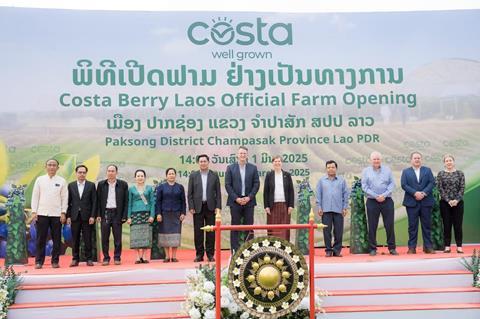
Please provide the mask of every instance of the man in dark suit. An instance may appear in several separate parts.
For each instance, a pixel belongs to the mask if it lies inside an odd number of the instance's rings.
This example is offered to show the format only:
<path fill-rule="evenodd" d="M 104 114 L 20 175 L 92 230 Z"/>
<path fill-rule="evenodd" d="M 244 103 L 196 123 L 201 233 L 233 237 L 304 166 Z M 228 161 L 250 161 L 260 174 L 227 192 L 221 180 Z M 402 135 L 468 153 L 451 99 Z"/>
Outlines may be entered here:
<path fill-rule="evenodd" d="M 256 205 L 256 195 L 259 189 L 260 184 L 258 171 L 256 166 L 247 162 L 248 154 L 248 150 L 245 146 L 240 146 L 237 153 L 237 158 L 238 162 L 227 166 L 225 177 L 225 187 L 228 194 L 227 203 L 231 211 L 231 225 L 253 225 L 254 221 L 254 208 Z M 239 247 L 239 231 L 231 231 L 231 249 L 234 253 Z M 246 240 L 253 239 L 253 231 L 249 231 Z"/>
<path fill-rule="evenodd" d="M 402 188 L 405 192 L 403 204 L 406 208 L 408 217 L 408 230 L 409 234 L 408 247 L 408 254 L 415 254 L 418 234 L 418 222 L 420 217 L 424 249 L 424 252 L 430 254 L 434 253 L 431 237 L 431 214 L 434 201 L 432 192 L 435 182 L 431 169 L 427 167 L 422 166 L 422 154 L 414 151 L 411 155 L 411 161 L 412 167 L 402 170 L 401 183 Z"/>
<path fill-rule="evenodd" d="M 127 220 L 128 204 L 128 184 L 124 181 L 117 178 L 118 169 L 116 165 L 110 164 L 107 168 L 107 179 L 99 182 L 97 186 L 97 198 L 98 202 L 97 209 L 97 221 L 101 222 L 102 251 L 104 256 L 102 265 L 106 266 L 110 264 L 109 245 L 110 232 L 113 231 L 114 245 L 114 259 L 115 265 L 121 265 L 122 235 L 122 224 Z"/>
<path fill-rule="evenodd" d="M 78 165 L 75 169 L 77 180 L 68 184 L 68 205 L 66 217 L 67 217 L 67 224 L 71 224 L 72 238 L 73 243 L 72 248 L 72 261 L 69 267 L 75 267 L 79 265 L 80 257 L 79 251 L 80 245 L 80 235 L 82 235 L 85 245 L 85 256 L 87 260 L 87 266 L 93 266 L 92 249 L 92 228 L 95 221 L 96 209 L 97 201 L 95 184 L 85 179 L 89 169 L 84 165 Z"/>
<path fill-rule="evenodd" d="M 193 214 L 194 228 L 194 236 L 196 255 L 194 262 L 198 262 L 203 261 L 203 257 L 206 249 L 206 253 L 207 257 L 210 262 L 215 261 L 214 257 L 215 241 L 215 236 L 214 232 L 207 232 L 205 237 L 204 232 L 201 228 L 206 225 L 215 225 L 215 209 L 221 209 L 221 193 L 220 182 L 218 174 L 209 169 L 209 157 L 205 154 L 197 156 L 197 160 L 200 170 L 191 173 L 189 177 L 188 188 L 188 199 L 189 211 Z"/>

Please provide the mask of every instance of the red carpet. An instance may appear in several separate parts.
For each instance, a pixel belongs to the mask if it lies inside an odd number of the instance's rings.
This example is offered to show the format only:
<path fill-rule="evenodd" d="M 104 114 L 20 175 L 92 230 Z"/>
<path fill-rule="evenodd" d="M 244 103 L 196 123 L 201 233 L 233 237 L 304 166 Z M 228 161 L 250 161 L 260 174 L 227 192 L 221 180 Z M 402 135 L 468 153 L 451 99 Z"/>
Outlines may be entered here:
<path fill-rule="evenodd" d="M 109 266 L 103 266 L 99 263 L 95 263 L 94 267 L 87 267 L 85 263 L 80 263 L 79 267 L 70 268 L 71 256 L 60 256 L 60 268 L 56 269 L 51 268 L 50 261 L 48 256 L 43 268 L 39 270 L 34 269 L 34 258 L 29 258 L 29 265 L 14 265 L 15 271 L 28 271 L 29 274 L 74 274 L 100 272 L 149 268 L 154 269 L 176 269 L 195 268 L 200 263 L 194 263 L 195 254 L 194 250 L 179 250 L 177 254 L 178 263 L 164 263 L 163 260 L 151 260 L 149 264 L 134 264 L 136 257 L 136 252 L 133 250 L 124 250 L 122 253 L 122 264 L 118 266 L 113 265 L 113 260 Z M 367 254 L 350 254 L 347 248 L 343 248 L 342 253 L 343 257 L 325 257 L 324 249 L 317 248 L 315 252 L 315 262 L 324 264 L 337 263 L 345 263 L 368 262 L 387 260 L 403 260 L 430 259 L 468 257 L 472 254 L 474 249 L 480 250 L 480 245 L 469 245 L 463 247 L 465 254 L 460 254 L 456 253 L 454 247 L 452 253 L 446 254 L 442 252 L 438 252 L 435 254 L 424 254 L 420 248 L 415 255 L 406 255 L 407 247 L 399 247 L 397 250 L 400 255 L 396 256 L 389 255 L 386 247 L 377 249 L 377 256 L 372 257 Z M 222 267 L 226 266 L 230 257 L 230 250 L 222 250 Z M 207 262 L 202 263 L 207 265 Z"/>

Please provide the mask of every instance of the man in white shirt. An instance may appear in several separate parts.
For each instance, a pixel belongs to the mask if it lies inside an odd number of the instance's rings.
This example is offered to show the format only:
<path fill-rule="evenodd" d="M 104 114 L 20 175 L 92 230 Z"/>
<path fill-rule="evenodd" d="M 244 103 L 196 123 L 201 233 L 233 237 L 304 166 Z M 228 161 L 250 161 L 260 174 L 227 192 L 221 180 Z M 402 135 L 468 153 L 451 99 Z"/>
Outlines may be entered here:
<path fill-rule="evenodd" d="M 37 231 L 35 268 L 42 269 L 45 259 L 45 250 L 48 231 L 50 229 L 53 245 L 51 261 L 52 268 L 59 268 L 59 259 L 61 243 L 61 229 L 66 220 L 66 213 L 68 202 L 68 195 L 67 184 L 64 178 L 56 175 L 59 168 L 59 162 L 55 159 L 50 159 L 46 161 L 46 175 L 40 176 L 36 179 L 33 189 L 31 203 L 32 215 Z"/>

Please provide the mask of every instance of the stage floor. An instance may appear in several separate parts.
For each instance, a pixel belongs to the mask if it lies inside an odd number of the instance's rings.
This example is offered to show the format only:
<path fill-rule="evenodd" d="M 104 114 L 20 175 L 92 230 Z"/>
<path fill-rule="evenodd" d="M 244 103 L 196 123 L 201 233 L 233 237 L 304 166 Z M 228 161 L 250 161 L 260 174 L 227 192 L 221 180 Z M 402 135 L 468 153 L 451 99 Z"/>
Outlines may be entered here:
<path fill-rule="evenodd" d="M 34 258 L 29 258 L 29 265 L 15 265 L 14 270 L 21 272 L 26 272 L 30 275 L 53 274 L 72 274 L 121 271 L 137 269 L 191 269 L 196 267 L 200 264 L 208 264 L 208 262 L 198 263 L 192 262 L 196 255 L 194 250 L 179 249 L 177 253 L 177 258 L 180 262 L 172 263 L 164 263 L 163 260 L 152 260 L 147 264 L 135 264 L 136 254 L 134 250 L 127 249 L 122 252 L 122 265 L 113 265 L 113 259 L 109 266 L 102 266 L 101 263 L 95 263 L 94 267 L 89 267 L 83 262 L 77 267 L 69 267 L 71 260 L 71 256 L 60 256 L 60 268 L 56 269 L 51 268 L 50 260 L 47 256 L 43 269 L 34 269 Z M 407 255 L 407 247 L 398 247 L 397 250 L 400 255 L 396 256 L 389 255 L 387 247 L 380 247 L 377 251 L 377 255 L 372 257 L 367 254 L 350 254 L 348 248 L 343 248 L 342 253 L 343 257 L 325 257 L 325 250 L 320 248 L 315 249 L 315 264 L 361 263 L 366 263 L 384 261 L 403 261 L 423 259 L 437 259 L 467 257 L 472 255 L 474 249 L 480 250 L 480 244 L 475 245 L 464 245 L 464 254 L 458 254 L 455 250 L 455 246 L 452 246 L 452 253 L 445 253 L 438 251 L 434 254 L 424 254 L 421 249 L 417 249 L 417 254 L 413 255 Z M 229 250 L 222 250 L 222 267 L 227 266 L 231 255 Z"/>
<path fill-rule="evenodd" d="M 480 318 L 480 289 L 471 287 L 473 277 L 460 263 L 462 257 L 470 257 L 474 249 L 480 249 L 480 245 L 465 245 L 463 254 L 438 252 L 434 254 L 425 254 L 420 251 L 415 255 L 406 255 L 407 247 L 398 247 L 399 256 L 388 255 L 388 248 L 379 248 L 375 257 L 364 254 L 349 254 L 347 249 L 343 250 L 344 257 L 325 257 L 324 249 L 315 249 L 315 289 L 329 291 L 322 306 L 327 313 L 316 318 L 350 319 L 384 318 L 387 312 L 390 319 L 416 318 L 431 319 L 448 319 L 453 315 L 465 319 Z M 56 319 L 104 319 L 108 318 L 135 319 L 157 319 L 188 318 L 183 309 L 187 288 L 186 279 L 200 263 L 194 263 L 195 252 L 191 250 L 178 250 L 179 263 L 165 263 L 161 260 L 155 260 L 147 264 L 134 264 L 136 253 L 132 250 L 124 250 L 121 265 L 104 266 L 96 263 L 94 267 L 88 267 L 82 262 L 79 267 L 69 268 L 71 256 L 61 256 L 61 269 L 52 269 L 48 258 L 43 270 L 34 269 L 34 258 L 30 259 L 28 265 L 15 266 L 16 270 L 23 273 L 21 286 L 14 305 L 9 309 L 9 319 L 49 318 Z M 222 268 L 229 266 L 230 251 L 224 250 L 222 254 Z"/>

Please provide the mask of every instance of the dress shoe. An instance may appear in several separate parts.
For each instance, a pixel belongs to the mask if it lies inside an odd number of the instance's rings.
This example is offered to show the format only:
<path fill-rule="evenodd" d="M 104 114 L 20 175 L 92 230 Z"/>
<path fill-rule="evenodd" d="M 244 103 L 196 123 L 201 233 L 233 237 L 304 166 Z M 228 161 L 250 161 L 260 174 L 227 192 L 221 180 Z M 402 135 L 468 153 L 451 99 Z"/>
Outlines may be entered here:
<path fill-rule="evenodd" d="M 138 260 L 137 261 L 136 259 L 135 264 L 141 264 L 142 262 L 140 259 Z"/>
<path fill-rule="evenodd" d="M 114 263 L 116 265 L 121 265 L 121 261 L 119 260 L 115 260 Z"/>
<path fill-rule="evenodd" d="M 371 250 L 369 253 L 370 256 L 376 256 L 377 255 L 377 251 L 375 250 Z"/>
<path fill-rule="evenodd" d="M 149 264 L 149 260 L 147 260 L 142 258 L 140 259 L 141 263 L 147 264 L 148 262 Z"/>
<path fill-rule="evenodd" d="M 451 253 L 451 251 L 450 247 L 446 247 L 444 250 L 444 253 Z"/>
<path fill-rule="evenodd" d="M 390 255 L 399 255 L 399 253 L 395 250 L 397 249 L 390 249 L 389 251 Z"/>
<path fill-rule="evenodd" d="M 425 254 L 435 254 L 435 251 L 431 248 L 426 248 L 423 250 Z"/>
<path fill-rule="evenodd" d="M 457 248 L 457 250 L 456 250 L 458 254 L 462 254 L 465 252 L 460 248 L 461 249 Z"/>
<path fill-rule="evenodd" d="M 178 259 L 176 258 L 171 258 L 171 262 L 178 262 Z"/>
<path fill-rule="evenodd" d="M 72 260 L 71 265 L 70 263 L 69 267 L 77 267 L 79 264 L 79 262 L 75 260 Z"/>
<path fill-rule="evenodd" d="M 105 260 L 102 262 L 102 266 L 107 266 L 111 263 L 110 262 L 109 260 Z"/>
<path fill-rule="evenodd" d="M 163 262 L 165 263 L 169 263 L 171 261 L 170 258 L 165 258 Z"/>
<path fill-rule="evenodd" d="M 194 262 L 203 262 L 203 257 L 196 257 L 194 260 Z"/>
<path fill-rule="evenodd" d="M 60 267 L 58 263 L 52 263 L 52 268 L 59 268 Z"/>
<path fill-rule="evenodd" d="M 35 265 L 35 269 L 42 269 L 43 265 L 38 263 L 36 264 Z"/>
<path fill-rule="evenodd" d="M 416 254 L 416 249 L 414 248 L 409 248 L 407 252 L 407 254 Z"/>
<path fill-rule="evenodd" d="M 327 251 L 326 253 L 326 257 L 332 257 L 333 256 L 333 252 L 331 251 Z"/>
<path fill-rule="evenodd" d="M 215 258 L 213 257 L 208 257 L 208 261 L 211 262 L 215 262 Z"/>
<path fill-rule="evenodd" d="M 334 252 L 333 255 L 335 257 L 343 257 L 341 253 Z"/>
<path fill-rule="evenodd" d="M 94 265 L 93 261 L 89 260 L 88 260 L 86 264 L 88 265 L 86 266 L 94 266 Z"/>

